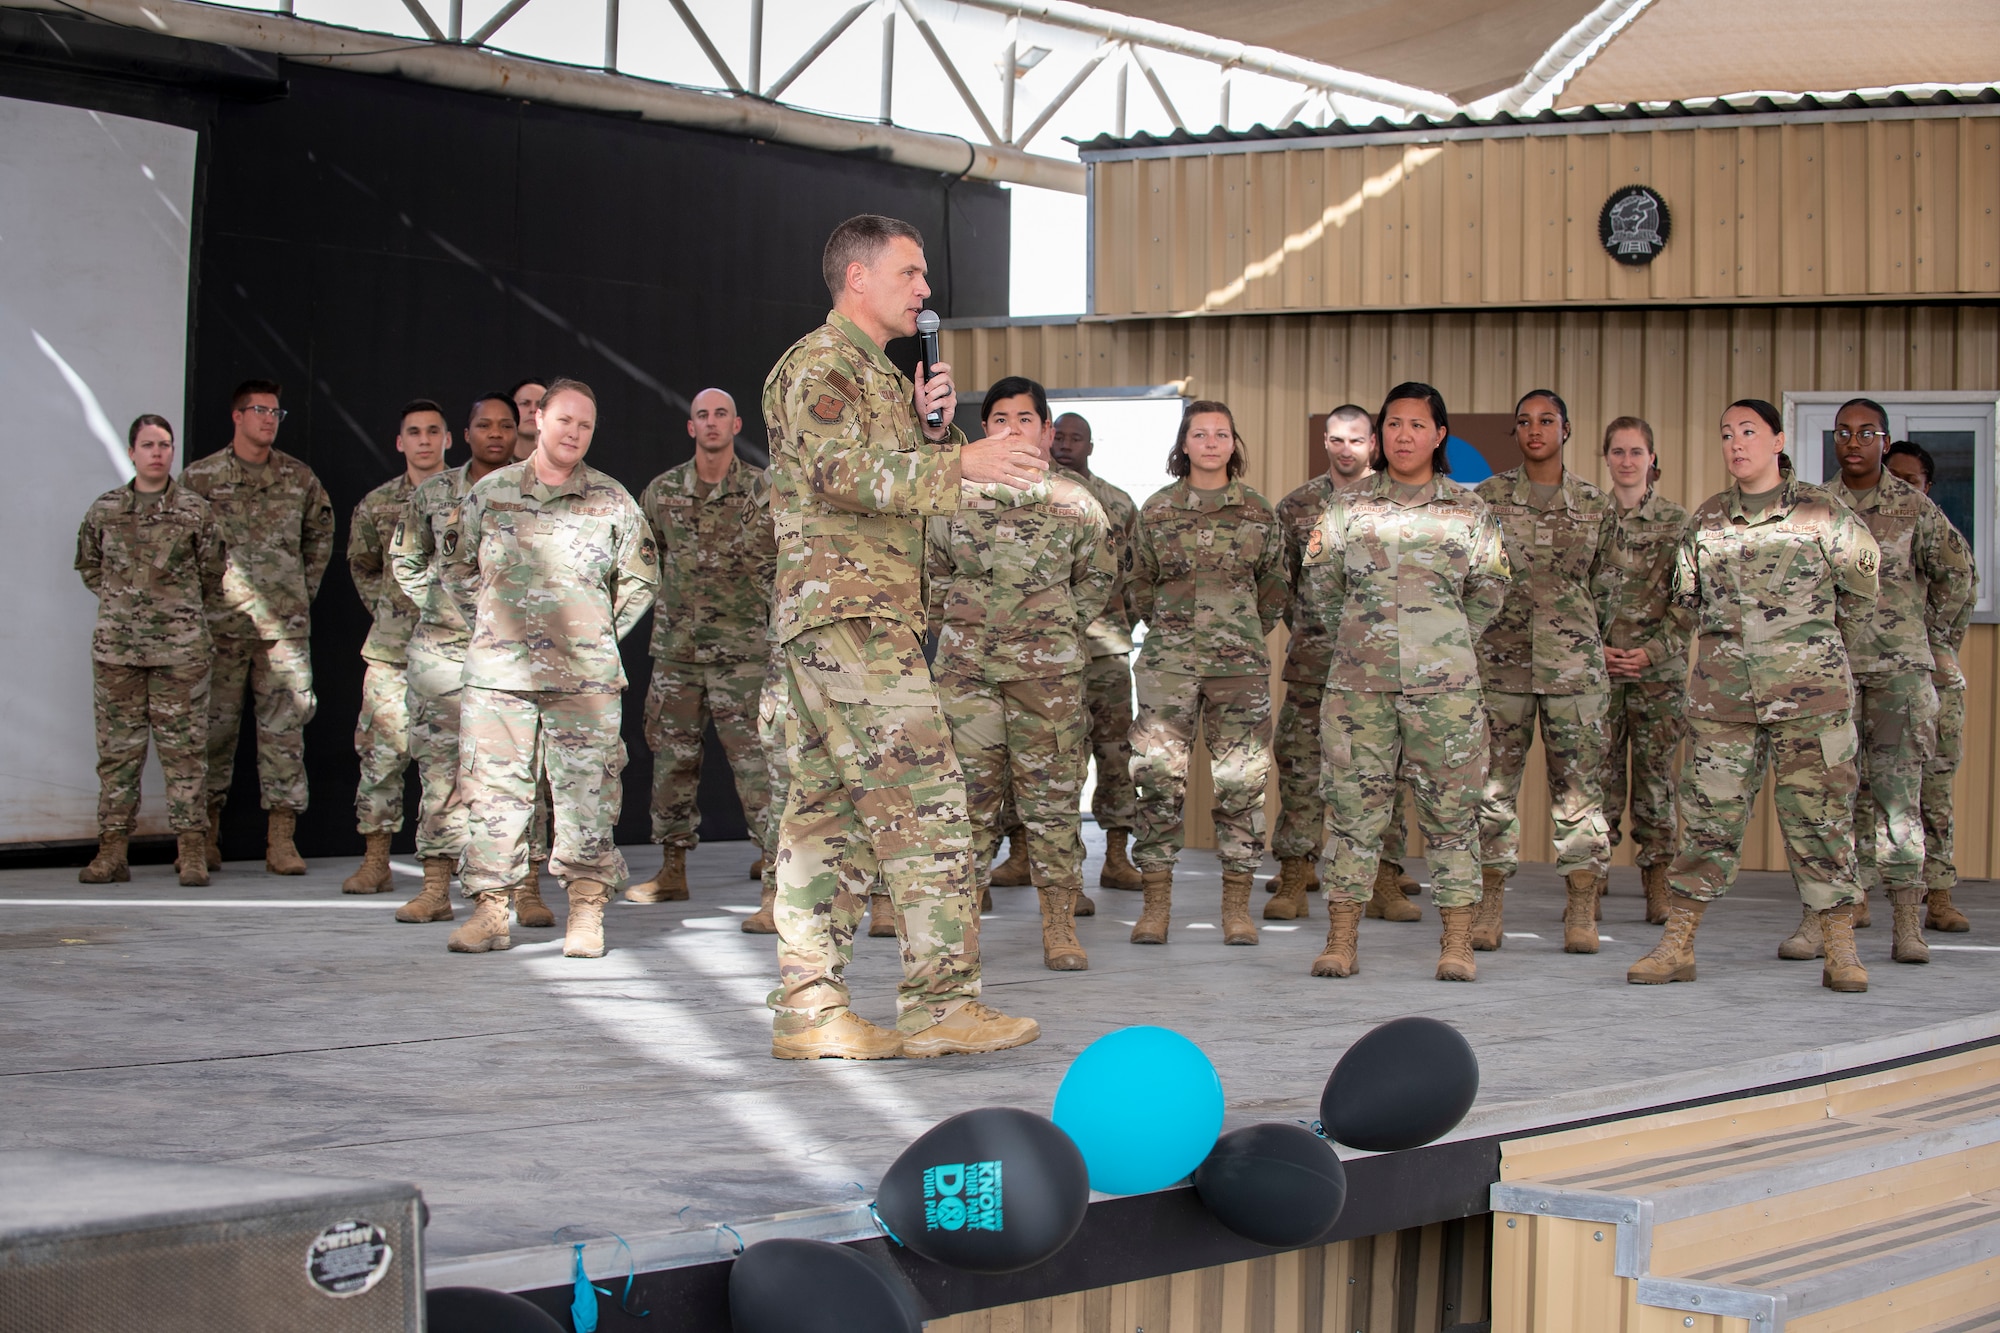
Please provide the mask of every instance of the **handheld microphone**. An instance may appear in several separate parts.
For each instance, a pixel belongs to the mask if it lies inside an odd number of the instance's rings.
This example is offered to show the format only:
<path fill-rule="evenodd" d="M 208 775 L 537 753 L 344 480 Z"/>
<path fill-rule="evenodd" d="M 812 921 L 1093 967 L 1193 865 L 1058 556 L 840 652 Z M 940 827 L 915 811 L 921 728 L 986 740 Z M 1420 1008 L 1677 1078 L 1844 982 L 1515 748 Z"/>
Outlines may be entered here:
<path fill-rule="evenodd" d="M 920 384 L 927 383 L 931 367 L 938 361 L 940 319 L 935 311 L 927 309 L 919 311 L 916 321 L 921 346 L 922 378 Z M 925 420 L 930 427 L 937 428 L 944 424 L 942 410 L 934 407 L 927 414 Z"/>

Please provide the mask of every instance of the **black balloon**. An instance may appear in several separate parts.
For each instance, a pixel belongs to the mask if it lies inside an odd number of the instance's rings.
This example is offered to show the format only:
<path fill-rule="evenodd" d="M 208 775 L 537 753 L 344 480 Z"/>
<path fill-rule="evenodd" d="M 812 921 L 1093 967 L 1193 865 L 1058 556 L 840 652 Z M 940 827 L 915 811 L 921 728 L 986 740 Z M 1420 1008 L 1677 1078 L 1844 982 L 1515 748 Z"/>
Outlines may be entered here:
<path fill-rule="evenodd" d="M 565 1325 L 522 1297 L 496 1290 L 468 1287 L 451 1287 L 431 1290 L 426 1293 L 426 1320 L 430 1333 L 565 1333 Z"/>
<path fill-rule="evenodd" d="M 1340 1059 L 1329 1078 L 1321 1099 L 1321 1122 L 1327 1134 L 1338 1142 L 1369 1151 L 1399 1151 L 1428 1144 L 1454 1129 L 1473 1104 L 1479 1087 L 1478 1061 L 1468 1043 L 1456 1029 L 1441 1021 L 1422 1017 L 1404 1017 L 1379 1026 L 1354 1044 Z"/>
<path fill-rule="evenodd" d="M 884 1223 L 906 1247 L 937 1263 L 975 1272 L 1008 1273 L 1038 1264 L 1063 1247 L 1082 1224 L 1089 1200 L 1088 1167 L 1073 1140 L 1049 1119 L 1017 1108 L 989 1107 L 959 1114 L 934 1127 L 906 1149 L 883 1177 L 875 1206 Z"/>
<path fill-rule="evenodd" d="M 1330 1231 L 1343 1209 L 1347 1191 L 1345 1169 L 1330 1143 L 1296 1123 L 1265 1123 L 1225 1132 L 1192 1177 L 1198 1196 L 1223 1224 L 1241 1236 L 1271 1247 L 1290 1248 L 1311 1244 Z"/>
<path fill-rule="evenodd" d="M 898 1274 L 854 1248 L 816 1240 L 783 1238 L 761 1241 L 748 1247 L 730 1268 L 729 1293 L 731 1324 L 736 1333 L 921 1333 L 922 1319 L 913 1294 Z"/>

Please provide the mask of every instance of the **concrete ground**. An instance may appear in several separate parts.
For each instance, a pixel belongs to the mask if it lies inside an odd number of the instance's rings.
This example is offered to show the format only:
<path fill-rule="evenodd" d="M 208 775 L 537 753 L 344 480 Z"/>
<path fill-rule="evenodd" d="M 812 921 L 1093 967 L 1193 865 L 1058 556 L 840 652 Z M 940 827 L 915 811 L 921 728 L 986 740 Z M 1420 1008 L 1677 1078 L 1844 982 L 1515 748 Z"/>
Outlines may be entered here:
<path fill-rule="evenodd" d="M 1322 1085 L 1341 1052 L 1370 1027 L 1401 1014 L 1431 1014 L 1460 1026 L 1481 1058 L 1480 1124 L 1576 1118 L 1633 1097 L 1618 1086 L 1655 1079 L 1656 1103 L 1695 1093 L 1704 1072 L 1732 1066 L 1745 1087 L 1812 1065 L 1821 1049 L 1859 1043 L 1941 1044 L 1982 1028 L 2000 1003 L 2000 896 L 1978 883 L 1961 893 L 1975 933 L 1936 937 L 1929 967 L 1891 965 L 1885 908 L 1862 938 L 1871 991 L 1839 996 L 1821 988 L 1817 963 L 1780 963 L 1774 949 L 1799 916 L 1787 877 L 1750 873 L 1703 926 L 1699 983 L 1647 989 L 1624 984 L 1624 969 L 1652 945 L 1634 870 L 1615 871 L 1599 955 L 1561 953 L 1560 889 L 1549 867 L 1527 867 L 1510 890 L 1505 949 L 1480 956 L 1477 985 L 1436 983 L 1437 913 L 1416 924 L 1363 923 L 1360 976 L 1335 982 L 1307 974 L 1326 922 L 1266 923 L 1260 948 L 1225 948 L 1217 924 L 1219 874 L 1211 852 L 1184 856 L 1171 946 L 1129 945 L 1139 895 L 1092 889 L 1099 915 L 1078 923 L 1092 966 L 1080 975 L 1044 971 L 1032 889 L 1000 890 L 982 929 L 988 1002 L 1041 1020 L 1041 1040 L 1000 1056 L 869 1064 L 776 1062 L 768 1056 L 772 939 L 737 930 L 757 901 L 748 843 L 704 845 L 689 858 L 692 903 L 613 909 L 604 960 L 564 960 L 558 931 L 519 930 L 508 954 L 449 955 L 446 925 L 398 925 L 390 914 L 407 893 L 353 899 L 337 891 L 352 862 L 317 861 L 306 879 L 272 878 L 256 863 L 229 864 L 207 889 L 181 890 L 168 867 L 139 867 L 130 885 L 79 886 L 73 870 L 0 871 L 0 1147 L 72 1148 L 419 1182 L 432 1208 L 432 1261 L 545 1245 L 558 1227 L 652 1236 L 862 1201 L 903 1146 L 939 1118 L 985 1104 L 1015 1104 L 1047 1114 L 1068 1061 L 1091 1040 L 1126 1023 L 1166 1024 L 1198 1041 L 1221 1071 L 1232 1123 L 1314 1118 Z M 890 1023 L 898 966 L 894 941 L 860 938 L 852 973 L 857 1009 Z M 651 874 L 658 852 L 633 848 L 634 874 Z M 416 866 L 400 862 L 399 887 L 415 892 Z M 1093 883 L 1103 843 L 1088 826 Z"/>

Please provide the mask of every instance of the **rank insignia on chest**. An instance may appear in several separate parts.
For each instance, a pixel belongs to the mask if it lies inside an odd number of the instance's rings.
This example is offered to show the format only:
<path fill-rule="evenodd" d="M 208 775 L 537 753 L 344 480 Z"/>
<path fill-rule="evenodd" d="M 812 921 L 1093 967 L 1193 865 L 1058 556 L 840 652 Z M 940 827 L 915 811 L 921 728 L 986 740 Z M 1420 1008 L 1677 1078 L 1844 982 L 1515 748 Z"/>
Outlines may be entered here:
<path fill-rule="evenodd" d="M 1201 548 L 1211 548 L 1214 543 L 1214 530 L 1205 528 L 1199 531 L 1197 538 L 1197 545 Z"/>
<path fill-rule="evenodd" d="M 1535 545 L 1540 546 L 1550 546 L 1554 544 L 1554 536 L 1552 527 L 1538 525 L 1535 529 Z"/>
<path fill-rule="evenodd" d="M 1017 540 L 1018 534 L 1016 526 L 1010 523 L 996 524 L 995 532 L 996 540 L 1005 543 L 1012 544 Z"/>
<path fill-rule="evenodd" d="M 845 405 L 842 399 L 830 392 L 820 394 L 808 409 L 814 418 L 824 424 L 832 424 L 839 421 L 844 413 Z"/>

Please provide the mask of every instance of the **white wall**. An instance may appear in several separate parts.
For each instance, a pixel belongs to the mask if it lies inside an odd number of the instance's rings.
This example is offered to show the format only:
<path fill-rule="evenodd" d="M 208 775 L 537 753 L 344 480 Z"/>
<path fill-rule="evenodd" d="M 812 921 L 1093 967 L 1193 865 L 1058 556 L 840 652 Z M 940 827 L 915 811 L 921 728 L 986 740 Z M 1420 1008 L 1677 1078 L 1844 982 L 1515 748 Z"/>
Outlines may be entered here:
<path fill-rule="evenodd" d="M 130 476 L 123 449 L 125 427 L 141 412 L 158 412 L 183 429 L 190 225 L 197 136 L 186 129 L 72 108 L 0 98 L 0 402 L 7 405 L 4 485 L 0 485 L 0 524 L 7 574 L 0 582 L 0 843 L 95 837 L 96 777 L 89 646 L 96 605 L 73 570 L 76 530 L 91 500 Z M 157 763 L 149 758 L 140 831 L 163 832 L 166 828 Z"/>

